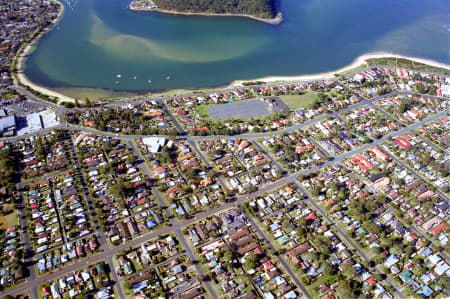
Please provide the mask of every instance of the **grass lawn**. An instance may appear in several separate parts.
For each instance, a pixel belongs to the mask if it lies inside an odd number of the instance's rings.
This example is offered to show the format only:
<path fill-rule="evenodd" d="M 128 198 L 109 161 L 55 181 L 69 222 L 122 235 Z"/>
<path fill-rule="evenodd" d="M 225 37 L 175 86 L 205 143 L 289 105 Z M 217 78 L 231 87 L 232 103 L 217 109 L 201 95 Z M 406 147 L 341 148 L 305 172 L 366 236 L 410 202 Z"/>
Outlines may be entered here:
<path fill-rule="evenodd" d="M 207 110 L 207 108 L 208 108 L 220 105 L 221 104 L 210 104 L 208 105 L 201 105 L 195 106 L 195 108 L 200 115 L 203 120 L 211 120 L 209 113 Z"/>
<path fill-rule="evenodd" d="M 356 72 L 366 69 L 369 66 L 366 64 L 361 64 L 360 66 L 347 70 L 343 72 L 339 73 L 339 75 L 345 76 L 353 73 Z"/>
<path fill-rule="evenodd" d="M 316 100 L 318 100 L 318 98 L 317 93 L 313 92 L 307 92 L 307 93 L 300 95 L 283 95 L 279 97 L 288 105 L 290 109 L 295 110 L 301 108 L 306 108 Z"/>
<path fill-rule="evenodd" d="M 11 226 L 18 225 L 18 219 L 17 214 L 15 209 L 14 212 L 11 213 L 5 216 L 2 216 L 0 220 L 0 229 L 4 230 Z"/>

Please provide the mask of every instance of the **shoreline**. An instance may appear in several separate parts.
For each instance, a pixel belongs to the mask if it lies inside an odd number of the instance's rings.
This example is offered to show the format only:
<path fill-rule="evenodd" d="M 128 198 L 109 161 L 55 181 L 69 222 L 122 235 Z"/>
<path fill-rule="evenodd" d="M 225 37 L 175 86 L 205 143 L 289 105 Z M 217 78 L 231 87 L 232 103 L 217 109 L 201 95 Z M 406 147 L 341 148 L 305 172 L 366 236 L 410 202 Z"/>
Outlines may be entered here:
<path fill-rule="evenodd" d="M 225 84 L 216 86 L 219 89 L 224 89 L 242 87 L 244 82 L 263 81 L 266 83 L 295 81 L 324 80 L 336 78 L 335 74 L 342 73 L 360 67 L 362 64 L 367 66 L 366 59 L 393 57 L 391 58 L 402 58 L 440 68 L 450 69 L 450 65 L 425 58 L 420 58 L 385 52 L 370 52 L 354 58 L 353 62 L 339 69 L 315 74 L 310 74 L 286 76 L 270 76 L 259 78 L 243 79 L 235 80 Z M 41 38 L 52 29 L 61 19 L 65 9 L 63 4 L 58 0 L 51 0 L 61 5 L 56 19 L 53 20 L 50 25 L 45 28 L 28 43 L 22 51 L 17 54 L 16 59 L 16 72 L 12 72 L 15 87 L 23 85 L 44 95 L 57 99 L 59 103 L 64 101 L 69 102 L 75 102 L 75 98 L 69 96 L 50 88 L 34 83 L 27 78 L 24 72 L 25 64 L 27 57 L 34 49 L 38 44 Z M 126 93 L 139 95 L 144 93 L 153 94 L 169 93 L 172 91 L 179 90 L 188 93 L 194 93 L 201 90 L 213 88 L 211 85 L 197 88 L 171 88 L 156 92 L 146 89 L 135 91 L 117 91 L 117 93 Z M 113 94 L 114 92 L 107 88 L 100 88 L 77 86 L 64 88 L 78 88 L 87 90 L 91 89 L 96 90 L 103 90 Z M 110 96 L 109 99 L 114 98 L 114 96 Z"/>
<path fill-rule="evenodd" d="M 233 81 L 228 85 L 231 87 L 243 86 L 243 82 L 259 81 L 263 81 L 267 83 L 273 82 L 284 81 L 304 81 L 326 79 L 334 79 L 336 78 L 335 74 L 342 73 L 356 68 L 362 65 L 366 65 L 368 67 L 366 60 L 370 59 L 385 58 L 398 58 L 407 59 L 416 62 L 426 64 L 430 66 L 441 68 L 450 69 L 450 65 L 432 60 L 430 59 L 420 58 L 385 52 L 371 52 L 361 55 L 354 59 L 353 62 L 348 65 L 336 70 L 314 74 L 308 74 L 295 76 L 269 76 L 265 77 L 246 80 L 237 80 Z"/>
<path fill-rule="evenodd" d="M 150 12 L 154 11 L 159 13 L 177 15 L 205 16 L 208 17 L 242 17 L 251 19 L 268 24 L 275 25 L 280 24 L 283 20 L 283 16 L 281 12 L 277 12 L 276 17 L 271 19 L 266 19 L 246 14 L 241 14 L 225 13 L 221 14 L 217 13 L 197 12 L 181 12 L 161 9 L 156 7 L 157 8 L 137 8 L 133 7 L 131 2 L 128 8 L 133 11 L 146 11 Z"/>
<path fill-rule="evenodd" d="M 353 60 L 353 62 L 337 70 L 313 74 L 286 76 L 271 76 L 241 80 L 235 80 L 225 84 L 216 86 L 217 90 L 242 87 L 244 82 L 261 81 L 267 83 L 297 81 L 328 80 L 336 78 L 335 74 L 336 74 L 348 71 L 364 65 L 368 67 L 366 60 L 376 58 L 386 58 L 390 57 L 397 58 L 402 58 L 436 67 L 448 69 L 450 70 L 450 65 L 429 59 L 412 57 L 403 55 L 384 52 L 372 52 L 359 56 Z M 44 86 L 39 85 L 31 82 L 22 71 L 21 73 L 17 73 L 19 80 L 24 80 L 25 82 L 21 81 L 22 84 L 30 86 L 33 89 L 45 95 L 53 97 L 58 97 L 60 101 L 64 101 L 75 102 L 74 98 L 68 96 Z M 169 93 L 178 90 L 182 93 L 194 93 L 206 89 L 211 89 L 212 87 L 205 86 L 193 89 L 187 88 L 172 88 L 162 91 L 154 92 L 150 90 L 130 91 L 117 91 L 117 93 L 127 92 L 131 94 L 154 94 Z M 92 87 L 73 86 L 75 87 L 65 87 L 68 88 L 79 88 L 88 90 Z M 98 87 L 100 88 L 91 88 L 94 90 L 98 89 L 99 90 L 111 91 L 110 89 Z M 114 98 L 112 95 L 109 99 Z"/>
<path fill-rule="evenodd" d="M 52 97 L 57 98 L 57 102 L 64 101 L 75 102 L 75 99 L 72 98 L 32 82 L 27 78 L 24 72 L 25 68 L 25 63 L 28 55 L 32 53 L 42 37 L 53 29 L 57 23 L 61 20 L 64 13 L 65 9 L 64 5 L 58 0 L 51 0 L 54 2 L 58 3 L 59 7 L 57 17 L 45 28 L 29 42 L 21 52 L 17 54 L 16 59 L 16 71 L 13 75 L 14 85 L 19 86 L 23 85 L 28 87 L 42 94 Z"/>

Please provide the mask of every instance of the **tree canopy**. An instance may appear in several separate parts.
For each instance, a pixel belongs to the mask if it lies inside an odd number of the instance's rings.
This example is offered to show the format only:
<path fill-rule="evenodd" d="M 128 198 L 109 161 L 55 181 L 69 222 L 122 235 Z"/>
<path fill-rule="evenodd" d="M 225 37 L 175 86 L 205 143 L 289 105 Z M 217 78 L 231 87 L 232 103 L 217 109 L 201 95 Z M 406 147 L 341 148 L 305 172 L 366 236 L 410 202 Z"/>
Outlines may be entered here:
<path fill-rule="evenodd" d="M 275 0 L 188 0 L 190 1 L 182 0 L 153 0 L 154 3 L 161 9 L 180 12 L 203 13 L 207 13 L 224 14 L 228 13 L 233 14 L 246 14 L 262 18 L 269 19 L 276 16 Z"/>

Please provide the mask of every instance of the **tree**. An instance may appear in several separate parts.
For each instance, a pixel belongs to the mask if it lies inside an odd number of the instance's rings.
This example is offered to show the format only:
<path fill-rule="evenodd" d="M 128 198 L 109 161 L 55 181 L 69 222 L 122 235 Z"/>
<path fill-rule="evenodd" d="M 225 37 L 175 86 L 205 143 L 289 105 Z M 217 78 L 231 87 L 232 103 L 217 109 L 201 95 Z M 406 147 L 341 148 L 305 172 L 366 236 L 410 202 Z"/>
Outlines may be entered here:
<path fill-rule="evenodd" d="M 337 274 L 337 268 L 333 265 L 328 262 L 325 262 L 323 268 L 324 266 L 323 273 L 326 275 L 333 275 Z"/>
<path fill-rule="evenodd" d="M 234 256 L 233 257 L 233 252 L 231 250 L 227 250 L 224 252 L 223 259 L 227 261 L 231 261 L 232 260 Z"/>
<path fill-rule="evenodd" d="M 336 290 L 339 295 L 339 297 L 344 298 L 353 298 L 355 297 L 352 289 L 351 281 L 349 280 L 344 280 L 339 282 L 339 285 Z"/>
<path fill-rule="evenodd" d="M 352 278 L 355 277 L 356 273 L 355 268 L 352 266 L 348 266 L 344 269 L 343 274 L 347 280 Z"/>
<path fill-rule="evenodd" d="M 438 278 L 437 283 L 438 284 L 443 288 L 444 288 L 450 285 L 450 278 L 445 274 L 442 275 Z"/>
<path fill-rule="evenodd" d="M 306 285 L 310 285 L 311 283 L 310 277 L 307 275 L 302 275 L 300 279 L 302 283 Z"/>
<path fill-rule="evenodd" d="M 246 257 L 246 260 L 244 264 L 244 268 L 247 272 L 248 271 L 255 268 L 256 267 L 256 263 L 258 258 L 256 254 L 252 253 Z"/>
<path fill-rule="evenodd" d="M 256 263 L 250 260 L 246 260 L 246 261 L 243 266 L 245 267 L 243 268 L 247 271 L 248 271 L 255 268 L 256 267 Z"/>
<path fill-rule="evenodd" d="M 373 234 L 377 234 L 381 233 L 381 229 L 378 225 L 371 221 L 365 221 L 364 223 L 364 227 L 365 227 L 367 231 Z"/>

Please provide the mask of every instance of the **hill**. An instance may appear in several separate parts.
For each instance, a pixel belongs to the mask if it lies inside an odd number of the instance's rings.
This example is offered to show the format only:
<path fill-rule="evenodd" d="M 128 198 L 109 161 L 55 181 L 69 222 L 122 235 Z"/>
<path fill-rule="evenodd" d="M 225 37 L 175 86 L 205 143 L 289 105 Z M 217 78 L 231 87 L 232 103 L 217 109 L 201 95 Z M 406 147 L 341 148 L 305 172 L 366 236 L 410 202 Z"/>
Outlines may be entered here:
<path fill-rule="evenodd" d="M 200 13 L 223 14 L 237 14 L 250 15 L 258 18 L 267 19 L 273 19 L 276 15 L 275 0 L 152 0 L 154 4 L 158 6 L 159 9 L 170 11 L 186 13 Z"/>

